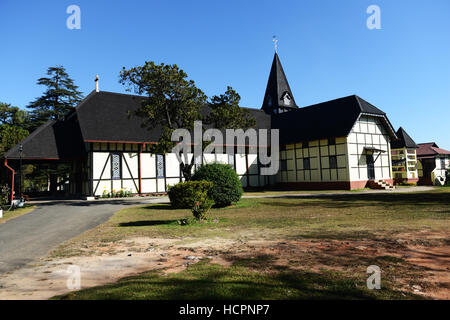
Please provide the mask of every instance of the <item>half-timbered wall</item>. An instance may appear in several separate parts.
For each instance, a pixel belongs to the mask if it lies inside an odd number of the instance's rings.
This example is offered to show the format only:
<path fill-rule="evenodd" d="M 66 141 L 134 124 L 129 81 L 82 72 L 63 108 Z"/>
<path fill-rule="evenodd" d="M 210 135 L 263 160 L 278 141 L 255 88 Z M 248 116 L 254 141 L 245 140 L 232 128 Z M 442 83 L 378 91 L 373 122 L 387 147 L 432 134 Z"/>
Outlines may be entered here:
<path fill-rule="evenodd" d="M 390 138 L 379 118 L 371 116 L 366 116 L 362 115 L 356 122 L 352 130 L 347 139 L 349 166 L 350 167 L 349 176 L 351 181 L 363 181 L 368 180 L 368 167 L 366 161 L 367 152 L 364 147 L 371 147 L 385 151 L 380 154 L 379 152 L 374 152 L 373 157 L 375 161 L 374 166 L 375 179 L 392 179 L 392 166 L 391 161 Z"/>
<path fill-rule="evenodd" d="M 373 152 L 375 179 L 391 179 L 390 139 L 380 120 L 371 116 L 361 116 L 355 124 L 348 137 L 332 137 L 328 139 L 316 140 L 282 146 L 280 153 L 280 170 L 277 176 L 277 182 L 285 183 L 296 182 L 331 182 L 368 181 L 368 169 L 366 161 L 367 147 L 385 151 L 385 153 Z"/>
<path fill-rule="evenodd" d="M 280 170 L 277 178 L 277 182 L 320 182 L 343 181 L 348 181 L 347 150 L 345 136 L 339 138 L 335 138 L 319 140 L 287 145 L 282 147 L 280 153 Z"/>
<path fill-rule="evenodd" d="M 175 154 L 158 155 L 150 153 L 148 146 L 143 147 L 136 144 L 110 143 L 93 143 L 90 155 L 92 159 L 92 194 L 99 196 L 105 192 L 118 191 L 122 189 L 131 191 L 133 193 L 152 193 L 167 192 L 167 187 L 184 180 L 180 171 L 179 163 Z M 244 187 L 259 187 L 269 184 L 272 180 L 266 176 L 260 176 L 260 168 L 256 154 L 238 154 L 231 156 L 224 154 L 204 154 L 201 159 L 196 160 L 196 168 L 203 163 L 212 163 L 216 162 L 229 164 L 234 167 Z M 140 159 L 141 163 L 141 176 L 139 180 L 139 153 L 141 153 Z M 192 154 L 188 154 L 188 160 L 192 160 Z"/>

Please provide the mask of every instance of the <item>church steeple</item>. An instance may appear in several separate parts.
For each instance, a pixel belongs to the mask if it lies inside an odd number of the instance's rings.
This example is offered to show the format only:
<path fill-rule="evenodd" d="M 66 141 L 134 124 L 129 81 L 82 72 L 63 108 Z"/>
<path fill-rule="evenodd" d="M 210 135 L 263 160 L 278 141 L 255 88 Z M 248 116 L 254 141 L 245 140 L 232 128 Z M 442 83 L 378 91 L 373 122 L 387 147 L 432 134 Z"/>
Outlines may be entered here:
<path fill-rule="evenodd" d="M 296 104 L 280 61 L 277 52 L 275 53 L 269 77 L 263 102 L 262 108 L 265 112 L 269 114 L 280 113 L 288 111 L 293 108 L 298 108 Z"/>

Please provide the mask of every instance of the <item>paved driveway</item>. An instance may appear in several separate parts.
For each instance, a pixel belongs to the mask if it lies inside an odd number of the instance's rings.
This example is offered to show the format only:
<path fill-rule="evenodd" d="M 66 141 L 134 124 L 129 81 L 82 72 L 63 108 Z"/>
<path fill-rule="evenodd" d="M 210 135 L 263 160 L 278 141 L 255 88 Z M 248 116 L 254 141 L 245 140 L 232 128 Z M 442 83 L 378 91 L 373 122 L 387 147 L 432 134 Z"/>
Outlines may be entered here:
<path fill-rule="evenodd" d="M 62 201 L 42 203 L 32 212 L 9 221 L 0 225 L 0 273 L 14 270 L 23 266 L 38 257 L 43 256 L 51 249 L 63 242 L 88 230 L 106 221 L 115 212 L 127 206 L 152 202 L 156 201 L 148 200 L 142 201 L 130 200 L 116 201 L 99 201 L 95 202 L 79 201 Z"/>

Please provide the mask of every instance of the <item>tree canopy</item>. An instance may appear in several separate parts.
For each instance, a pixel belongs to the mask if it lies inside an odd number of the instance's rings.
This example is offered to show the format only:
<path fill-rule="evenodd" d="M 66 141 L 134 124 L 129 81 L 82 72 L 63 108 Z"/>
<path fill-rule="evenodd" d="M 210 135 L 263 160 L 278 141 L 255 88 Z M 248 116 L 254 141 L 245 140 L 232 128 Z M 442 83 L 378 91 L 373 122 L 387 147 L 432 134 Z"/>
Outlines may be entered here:
<path fill-rule="evenodd" d="M 166 153 L 170 152 L 175 144 L 171 139 L 172 132 L 178 128 L 192 130 L 194 126 L 194 121 L 203 120 L 205 125 L 211 125 L 217 129 L 249 128 L 255 125 L 256 121 L 250 116 L 249 111 L 239 107 L 240 96 L 229 86 L 224 94 L 212 97 L 209 101 L 205 94 L 196 86 L 193 80 L 189 79 L 186 73 L 176 65 L 156 64 L 152 61 L 146 61 L 144 65 L 128 69 L 122 68 L 119 82 L 127 87 L 127 91 L 134 90 L 135 93 L 146 96 L 136 114 L 143 118 L 143 126 L 151 128 L 161 126 L 162 134 L 157 145 L 152 146 L 153 152 Z M 194 159 L 189 163 L 181 163 L 180 167 L 186 180 L 190 180 Z M 211 111 L 204 117 L 201 112 L 208 105 Z"/>
<path fill-rule="evenodd" d="M 65 115 L 73 109 L 82 99 L 82 94 L 67 73 L 63 66 L 57 66 L 53 67 L 49 67 L 47 71 L 48 77 L 43 77 L 38 79 L 37 84 L 47 87 L 42 96 L 36 99 L 27 106 L 31 110 L 31 118 L 33 126 L 32 129 L 35 129 L 50 119 L 55 120 L 63 119 Z"/>
<path fill-rule="evenodd" d="M 27 129 L 30 125 L 28 113 L 25 111 L 6 103 L 0 103 L 0 158 L 11 148 L 27 137 L 29 133 Z"/>

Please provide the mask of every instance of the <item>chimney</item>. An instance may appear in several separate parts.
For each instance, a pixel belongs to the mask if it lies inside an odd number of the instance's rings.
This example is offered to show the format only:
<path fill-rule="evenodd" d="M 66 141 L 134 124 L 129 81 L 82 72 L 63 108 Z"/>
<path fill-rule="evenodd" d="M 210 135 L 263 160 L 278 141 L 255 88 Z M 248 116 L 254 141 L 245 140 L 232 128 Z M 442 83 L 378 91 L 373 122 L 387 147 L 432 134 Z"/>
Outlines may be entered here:
<path fill-rule="evenodd" d="M 95 84 L 95 91 L 98 92 L 99 92 L 99 84 L 98 86 L 99 77 L 100 76 L 96 75 Z"/>

